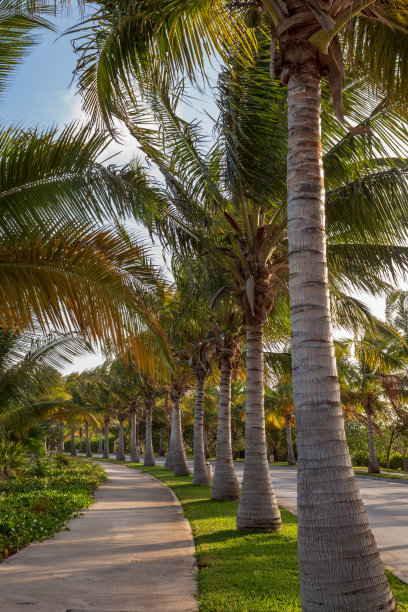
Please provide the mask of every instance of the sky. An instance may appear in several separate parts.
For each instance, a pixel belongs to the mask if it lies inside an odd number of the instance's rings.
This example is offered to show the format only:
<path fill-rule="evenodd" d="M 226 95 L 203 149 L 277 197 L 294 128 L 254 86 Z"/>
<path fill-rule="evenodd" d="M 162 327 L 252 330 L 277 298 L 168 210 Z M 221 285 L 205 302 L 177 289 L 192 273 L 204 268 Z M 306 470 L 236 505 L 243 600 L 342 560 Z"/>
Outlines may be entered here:
<path fill-rule="evenodd" d="M 63 36 L 59 34 L 78 22 L 80 18 L 74 9 L 70 16 L 53 20 L 60 33 L 55 33 L 43 31 L 40 42 L 31 52 L 16 72 L 1 102 L 3 124 L 18 123 L 28 126 L 39 125 L 46 127 L 61 126 L 74 120 L 85 120 L 81 110 L 81 101 L 79 96 L 75 94 L 75 86 L 71 85 L 72 75 L 75 65 L 75 55 L 68 36 Z M 187 120 L 197 119 L 201 121 L 207 132 L 212 129 L 212 123 L 205 111 L 214 117 L 216 113 L 215 106 L 211 99 L 211 91 L 195 92 L 190 105 L 181 109 L 182 116 Z M 131 137 L 124 135 L 124 143 L 120 145 L 116 143 L 112 144 L 108 154 L 116 154 L 115 163 L 127 163 L 137 152 L 137 146 Z M 95 366 L 103 361 L 100 354 L 77 359 L 64 373 L 71 371 L 78 371 Z M 360 293 L 358 297 L 368 304 L 377 317 L 384 318 L 385 300 Z M 162 265 L 161 250 L 155 246 L 156 260 Z"/>

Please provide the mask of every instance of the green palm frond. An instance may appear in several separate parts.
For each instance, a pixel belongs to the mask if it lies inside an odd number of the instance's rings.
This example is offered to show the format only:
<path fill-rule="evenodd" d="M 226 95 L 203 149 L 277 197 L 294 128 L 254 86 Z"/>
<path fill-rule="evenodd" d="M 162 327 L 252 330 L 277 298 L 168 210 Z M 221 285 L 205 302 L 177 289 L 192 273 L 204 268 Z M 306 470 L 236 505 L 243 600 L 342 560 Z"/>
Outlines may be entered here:
<path fill-rule="evenodd" d="M 0 229 L 7 232 L 17 226 L 28 232 L 33 227 L 47 227 L 56 220 L 103 221 L 121 216 L 125 217 L 132 213 L 137 192 L 134 184 L 131 189 L 124 177 L 112 166 L 107 168 L 98 161 L 111 140 L 105 132 L 93 133 L 90 127 L 82 127 L 75 123 L 65 127 L 59 135 L 55 129 L 42 130 L 38 128 L 30 130 L 11 126 L 0 131 Z"/>
<path fill-rule="evenodd" d="M 129 0 L 118 5 L 110 2 L 92 3 L 93 16 L 70 30 L 67 34 L 75 36 L 75 47 L 79 55 L 77 70 L 79 90 L 84 99 L 84 110 L 96 121 L 100 116 L 109 126 L 113 127 L 110 115 L 111 104 L 121 91 L 132 91 L 136 79 L 142 89 L 154 79 L 164 82 L 169 78 L 173 82 L 185 73 L 192 82 L 200 77 L 205 78 L 206 63 L 208 56 L 216 61 L 226 57 L 225 49 L 240 43 L 247 59 L 252 53 L 251 40 L 254 36 L 243 24 L 240 16 L 229 10 L 227 3 L 210 0 L 195 0 L 191 2 L 176 0 L 169 2 L 161 0 L 146 0 L 136 3 Z"/>
<path fill-rule="evenodd" d="M 31 49 L 39 40 L 37 33 L 37 29 L 43 29 L 54 30 L 54 26 L 40 15 L 54 12 L 52 7 L 41 2 L 36 5 L 32 1 L 8 0 L 0 0 L 0 95 L 4 93 L 5 88 L 9 82 L 13 72 Z"/>

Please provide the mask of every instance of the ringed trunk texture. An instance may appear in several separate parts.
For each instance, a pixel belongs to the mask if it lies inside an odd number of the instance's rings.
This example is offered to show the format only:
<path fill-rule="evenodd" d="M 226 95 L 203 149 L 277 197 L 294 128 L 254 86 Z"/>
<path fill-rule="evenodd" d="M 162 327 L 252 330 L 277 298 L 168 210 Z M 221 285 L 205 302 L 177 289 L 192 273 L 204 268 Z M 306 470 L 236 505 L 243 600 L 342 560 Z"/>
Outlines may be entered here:
<path fill-rule="evenodd" d="M 79 442 L 78 453 L 82 453 L 83 452 L 82 437 L 82 427 L 80 427 L 79 430 Z"/>
<path fill-rule="evenodd" d="M 146 418 L 146 428 L 145 443 L 145 447 L 144 466 L 155 466 L 155 461 L 153 448 L 152 437 L 152 402 L 148 401 L 145 406 Z"/>
<path fill-rule="evenodd" d="M 99 439 L 98 450 L 98 454 L 102 454 L 103 452 L 103 442 L 102 429 L 99 429 Z"/>
<path fill-rule="evenodd" d="M 131 415 L 131 431 L 130 454 L 130 461 L 133 463 L 139 463 L 140 460 L 137 447 L 136 430 L 136 414 L 134 410 L 132 410 Z"/>
<path fill-rule="evenodd" d="M 292 64 L 288 82 L 288 205 L 289 283 L 291 303 L 291 343 L 294 398 L 297 427 L 298 466 L 298 537 L 302 608 L 304 612 L 323 611 L 328 612 L 375 611 L 392 612 L 397 610 L 371 530 L 353 471 L 345 436 L 332 335 L 329 300 L 325 229 L 325 198 L 320 125 L 320 70 L 315 57 L 302 63 Z"/>
<path fill-rule="evenodd" d="M 286 425 L 287 443 L 287 461 L 289 465 L 296 465 L 296 460 L 294 454 L 292 441 L 291 422 L 291 415 L 287 415 L 285 418 Z"/>
<path fill-rule="evenodd" d="M 72 427 L 71 430 L 71 447 L 70 454 L 74 456 L 78 455 L 77 454 L 77 451 L 75 445 L 75 427 Z"/>
<path fill-rule="evenodd" d="M 176 408 L 174 403 L 173 405 L 172 423 L 171 425 L 170 438 L 169 442 L 168 455 L 165 462 L 164 469 L 174 469 L 174 448 L 175 426 L 175 416 Z"/>
<path fill-rule="evenodd" d="M 182 424 L 181 413 L 180 396 L 174 400 L 173 423 L 174 427 L 173 450 L 174 474 L 177 476 L 190 476 L 190 470 L 186 458 L 184 445 L 182 431 Z"/>
<path fill-rule="evenodd" d="M 108 459 L 109 459 L 109 419 L 105 418 L 105 422 L 104 441 L 104 445 L 103 458 Z"/>
<path fill-rule="evenodd" d="M 238 500 L 240 493 L 239 485 L 235 471 L 233 461 L 231 423 L 231 369 L 229 360 L 222 360 L 220 366 L 220 376 L 219 399 L 217 431 L 216 448 L 216 459 L 211 494 L 212 498 L 222 500 Z"/>
<path fill-rule="evenodd" d="M 93 457 L 92 452 L 89 437 L 89 425 L 87 421 L 85 423 L 85 439 L 86 453 L 87 457 Z"/>
<path fill-rule="evenodd" d="M 380 467 L 378 461 L 375 447 L 374 434 L 372 413 L 369 411 L 366 412 L 367 420 L 367 428 L 368 438 L 369 452 L 369 456 L 368 473 L 380 473 Z"/>
<path fill-rule="evenodd" d="M 237 528 L 270 531 L 280 530 L 281 525 L 281 516 L 272 484 L 268 463 L 266 441 L 264 407 L 264 366 L 263 323 L 247 325 L 247 380 L 244 471 L 240 501 L 237 514 Z"/>
<path fill-rule="evenodd" d="M 119 420 L 119 442 L 118 451 L 116 455 L 116 460 L 125 461 L 126 459 L 125 453 L 124 438 L 124 419 L 123 415 L 120 415 Z"/>
<path fill-rule="evenodd" d="M 201 377 L 197 377 L 196 382 L 195 407 L 194 410 L 194 457 L 193 480 L 193 484 L 204 486 L 208 486 L 212 483 L 206 467 L 206 464 L 204 446 L 204 394 L 205 378 Z"/>

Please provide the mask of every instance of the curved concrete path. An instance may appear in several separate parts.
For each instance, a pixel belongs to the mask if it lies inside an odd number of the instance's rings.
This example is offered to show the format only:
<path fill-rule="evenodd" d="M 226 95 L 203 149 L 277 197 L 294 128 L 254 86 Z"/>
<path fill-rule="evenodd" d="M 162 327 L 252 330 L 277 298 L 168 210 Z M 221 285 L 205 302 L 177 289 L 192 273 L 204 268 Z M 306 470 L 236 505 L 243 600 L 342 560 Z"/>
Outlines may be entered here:
<path fill-rule="evenodd" d="M 139 471 L 119 465 L 103 463 L 110 482 L 97 489 L 95 497 L 96 503 L 79 518 L 71 519 L 68 524 L 70 531 L 62 531 L 53 538 L 30 546 L 11 557 L 0 565 L 0 610 L 10 612 L 125 612 L 192 612 L 198 609 L 194 595 L 196 591 L 194 546 L 189 524 L 184 517 L 180 506 L 170 489 L 155 479 Z"/>

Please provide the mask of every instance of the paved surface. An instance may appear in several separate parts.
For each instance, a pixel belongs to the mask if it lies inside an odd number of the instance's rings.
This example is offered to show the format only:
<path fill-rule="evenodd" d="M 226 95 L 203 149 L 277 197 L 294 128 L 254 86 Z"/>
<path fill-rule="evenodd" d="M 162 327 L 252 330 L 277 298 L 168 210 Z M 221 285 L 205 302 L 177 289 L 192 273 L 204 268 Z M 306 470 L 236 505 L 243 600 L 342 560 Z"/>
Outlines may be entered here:
<path fill-rule="evenodd" d="M 384 564 L 403 580 L 408 583 L 408 481 L 400 480 L 391 481 L 373 477 L 357 476 L 359 486 L 368 515 Z M 280 505 L 296 513 L 297 489 L 297 469 L 288 467 L 272 466 L 270 468 L 273 483 Z M 235 467 L 239 481 L 242 482 L 243 470 L 243 462 L 236 462 Z M 156 465 L 163 465 L 166 459 L 162 457 L 156 457 Z M 193 469 L 193 460 L 188 459 L 189 467 Z"/>
<path fill-rule="evenodd" d="M 136 470 L 130 470 L 123 466 L 104 463 L 110 482 L 96 490 L 96 502 L 82 517 L 69 521 L 70 531 L 61 531 L 54 538 L 29 546 L 0 565 L 0 610 L 6 612 L 125 612 L 192 612 L 198 609 L 194 595 L 196 591 L 194 547 L 189 524 L 184 518 L 179 504 L 170 490 L 156 480 Z"/>
<path fill-rule="evenodd" d="M 408 481 L 400 480 L 391 481 L 377 478 L 357 477 L 359 486 L 368 515 L 384 564 L 403 580 L 408 583 Z M 296 513 L 297 489 L 297 470 L 289 467 L 271 466 L 270 470 L 273 483 L 280 505 Z M 236 462 L 235 467 L 238 478 L 241 484 L 243 473 L 243 462 Z M 166 458 L 156 457 L 156 464 L 163 464 Z M 192 470 L 193 460 L 187 460 Z"/>

